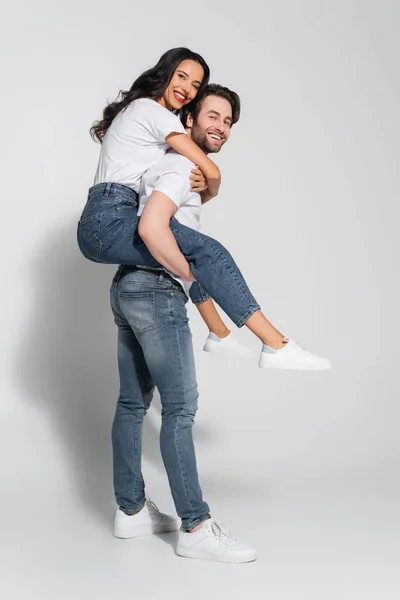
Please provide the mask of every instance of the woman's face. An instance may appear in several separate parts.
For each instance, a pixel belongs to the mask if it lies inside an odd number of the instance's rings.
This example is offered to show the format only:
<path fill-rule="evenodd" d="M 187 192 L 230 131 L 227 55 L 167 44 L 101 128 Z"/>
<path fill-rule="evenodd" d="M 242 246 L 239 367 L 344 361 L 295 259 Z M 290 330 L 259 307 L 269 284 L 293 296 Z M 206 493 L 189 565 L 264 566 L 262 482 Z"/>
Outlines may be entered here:
<path fill-rule="evenodd" d="M 186 104 L 193 100 L 197 93 L 204 76 L 204 71 L 202 66 L 195 61 L 187 59 L 181 62 L 176 69 L 168 86 L 159 101 L 159 103 L 169 110 L 179 110 Z"/>

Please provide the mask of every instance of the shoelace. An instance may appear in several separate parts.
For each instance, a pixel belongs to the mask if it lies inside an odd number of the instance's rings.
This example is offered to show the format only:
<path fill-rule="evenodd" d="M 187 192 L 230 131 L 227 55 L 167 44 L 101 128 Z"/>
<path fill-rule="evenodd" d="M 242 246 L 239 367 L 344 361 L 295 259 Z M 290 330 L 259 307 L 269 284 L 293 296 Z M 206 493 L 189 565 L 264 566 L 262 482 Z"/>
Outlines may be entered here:
<path fill-rule="evenodd" d="M 211 529 L 213 534 L 220 542 L 233 544 L 232 543 L 239 541 L 235 538 L 233 538 L 229 530 L 223 525 L 216 521 L 211 521 Z"/>
<path fill-rule="evenodd" d="M 147 500 L 147 504 L 149 508 L 151 508 L 157 512 L 160 513 L 160 512 L 156 504 L 150 498 Z"/>

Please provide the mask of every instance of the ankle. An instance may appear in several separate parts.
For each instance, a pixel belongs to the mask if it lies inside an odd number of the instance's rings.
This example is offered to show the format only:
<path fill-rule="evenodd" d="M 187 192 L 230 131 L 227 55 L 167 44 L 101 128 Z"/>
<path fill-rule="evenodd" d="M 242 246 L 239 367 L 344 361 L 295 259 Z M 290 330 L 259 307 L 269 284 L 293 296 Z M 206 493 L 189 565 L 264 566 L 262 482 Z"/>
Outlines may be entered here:
<path fill-rule="evenodd" d="M 213 329 L 209 331 L 218 337 L 218 338 L 223 339 L 229 336 L 231 332 L 230 330 L 225 327 L 224 329 L 213 328 Z"/>
<path fill-rule="evenodd" d="M 263 344 L 265 344 L 272 348 L 272 349 L 277 350 L 281 349 L 286 346 L 287 342 L 285 337 L 281 335 L 280 336 L 273 338 L 268 338 L 268 340 L 262 340 Z"/>

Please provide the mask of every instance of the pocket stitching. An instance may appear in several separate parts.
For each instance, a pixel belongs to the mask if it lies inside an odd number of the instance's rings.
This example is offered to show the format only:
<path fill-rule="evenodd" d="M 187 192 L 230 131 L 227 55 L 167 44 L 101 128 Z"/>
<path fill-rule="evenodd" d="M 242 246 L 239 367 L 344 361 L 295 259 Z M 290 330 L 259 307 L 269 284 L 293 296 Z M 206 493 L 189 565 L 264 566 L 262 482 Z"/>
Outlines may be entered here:
<path fill-rule="evenodd" d="M 127 319 L 131 327 L 140 333 L 144 333 L 149 330 L 156 326 L 155 311 L 155 299 L 154 292 L 141 293 L 129 292 L 121 292 L 117 295 L 119 295 L 121 305 L 124 298 L 138 298 L 151 297 L 151 322 L 143 328 L 138 327 L 133 324 Z"/>
<path fill-rule="evenodd" d="M 101 220 L 101 218 L 104 213 L 103 212 L 100 212 L 93 214 L 83 218 L 81 216 L 80 222 L 79 220 L 80 225 L 83 225 L 90 221 L 90 220 L 99 219 L 100 222 Z M 100 223 L 99 221 L 99 225 L 100 227 Z"/>

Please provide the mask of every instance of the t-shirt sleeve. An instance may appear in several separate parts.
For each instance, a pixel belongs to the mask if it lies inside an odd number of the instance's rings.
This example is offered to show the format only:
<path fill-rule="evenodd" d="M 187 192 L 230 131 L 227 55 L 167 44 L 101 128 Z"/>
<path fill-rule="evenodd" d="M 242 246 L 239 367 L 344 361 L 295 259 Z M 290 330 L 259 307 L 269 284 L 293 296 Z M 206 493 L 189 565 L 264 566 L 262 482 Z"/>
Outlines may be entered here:
<path fill-rule="evenodd" d="M 166 195 L 175 203 L 178 208 L 184 203 L 190 190 L 191 184 L 189 177 L 190 173 L 184 170 L 182 171 L 170 171 L 162 174 L 159 178 L 154 188 L 154 191 L 160 191 Z"/>
<path fill-rule="evenodd" d="M 173 132 L 186 134 L 186 131 L 177 115 L 162 107 L 154 107 L 158 110 L 154 111 L 152 127 L 155 139 L 159 142 L 165 142 L 166 137 Z"/>

